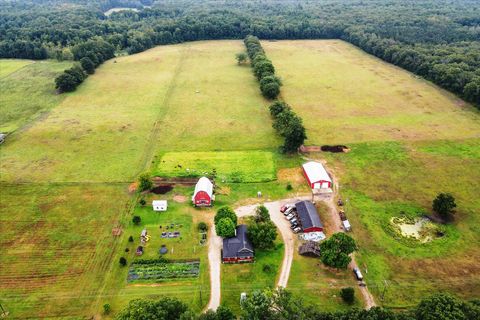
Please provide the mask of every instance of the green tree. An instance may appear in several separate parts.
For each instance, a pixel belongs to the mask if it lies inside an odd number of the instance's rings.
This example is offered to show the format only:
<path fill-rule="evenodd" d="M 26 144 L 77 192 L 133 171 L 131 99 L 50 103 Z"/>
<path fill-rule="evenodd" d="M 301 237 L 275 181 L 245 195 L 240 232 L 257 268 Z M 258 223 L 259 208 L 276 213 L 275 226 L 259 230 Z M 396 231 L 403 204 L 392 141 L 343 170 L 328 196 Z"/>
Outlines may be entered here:
<path fill-rule="evenodd" d="M 227 206 L 222 206 L 217 212 L 214 218 L 214 223 L 217 224 L 220 219 L 224 218 L 228 218 L 232 220 L 235 226 L 237 225 L 237 215 L 236 215 L 234 210 L 231 208 Z"/>
<path fill-rule="evenodd" d="M 351 261 L 351 257 L 349 255 L 357 249 L 354 239 L 344 233 L 339 232 L 334 234 L 328 239 L 324 241 L 320 244 L 320 258 L 323 263 L 328 266 L 337 268 L 342 269 L 346 269 L 348 265 Z"/>
<path fill-rule="evenodd" d="M 241 53 L 237 53 L 236 55 L 236 59 L 239 65 L 242 64 L 243 64 L 247 61 L 247 57 L 248 57 L 246 53 L 242 52 Z"/>
<path fill-rule="evenodd" d="M 139 176 L 138 182 L 139 186 L 139 190 L 142 191 L 150 190 L 152 188 L 153 184 L 149 173 L 145 172 Z"/>
<path fill-rule="evenodd" d="M 355 293 L 354 288 L 350 287 L 345 287 L 347 288 L 342 288 L 340 291 L 340 295 L 343 301 L 347 303 L 348 304 L 353 304 L 355 297 Z"/>
<path fill-rule="evenodd" d="M 127 263 L 127 262 L 126 258 L 122 257 L 119 259 L 119 263 L 121 266 L 125 266 Z"/>
<path fill-rule="evenodd" d="M 276 82 L 266 82 L 262 84 L 261 84 L 260 88 L 263 96 L 268 99 L 272 100 L 277 98 L 280 93 L 280 87 L 278 83 Z M 262 80 L 266 78 L 270 78 L 270 76 L 262 79 Z"/>
<path fill-rule="evenodd" d="M 441 293 L 437 293 L 422 300 L 416 309 L 415 314 L 417 320 L 463 320 L 480 319 L 480 308 L 472 304 L 464 302 L 449 294 Z"/>
<path fill-rule="evenodd" d="M 274 75 L 275 71 L 275 69 L 272 63 L 268 60 L 262 60 L 257 63 L 254 64 L 254 68 L 253 69 L 256 76 L 258 80 L 260 80 L 264 77 L 272 75 Z"/>
<path fill-rule="evenodd" d="M 300 117 L 296 116 L 289 121 L 289 126 L 285 129 L 284 134 L 285 142 L 284 140 L 283 151 L 289 153 L 296 152 L 298 149 L 304 142 L 307 137 L 305 128 Z"/>
<path fill-rule="evenodd" d="M 269 211 L 264 205 L 260 205 L 255 209 L 255 213 L 254 218 L 255 222 L 259 223 L 260 222 L 265 222 L 270 220 L 270 216 Z"/>
<path fill-rule="evenodd" d="M 275 315 L 273 309 L 273 304 L 271 296 L 268 292 L 263 292 L 258 290 L 254 290 L 241 304 L 242 314 L 242 319 L 261 320 L 266 320 L 275 319 Z"/>
<path fill-rule="evenodd" d="M 87 74 L 93 74 L 95 71 L 95 65 L 90 58 L 86 57 L 84 57 L 80 59 L 80 64 Z"/>
<path fill-rule="evenodd" d="M 128 305 L 117 315 L 116 320 L 148 320 L 153 319 L 164 320 L 168 320 L 189 319 L 184 317 L 189 311 L 188 306 L 184 303 L 175 298 L 166 297 L 156 301 L 137 299 L 130 301 Z"/>
<path fill-rule="evenodd" d="M 221 218 L 215 226 L 217 235 L 218 235 L 224 238 L 227 238 L 235 236 L 236 225 L 234 223 L 230 218 Z"/>
<path fill-rule="evenodd" d="M 444 218 L 449 218 L 454 214 L 454 210 L 457 206 L 455 202 L 455 199 L 451 194 L 447 193 L 441 193 L 437 195 L 437 197 L 433 200 L 432 207 L 434 212 L 435 212 Z"/>
<path fill-rule="evenodd" d="M 61 73 L 55 80 L 55 86 L 57 90 L 61 93 L 66 92 L 70 92 L 75 90 L 78 84 L 76 79 L 73 75 L 66 73 Z"/>
<path fill-rule="evenodd" d="M 256 222 L 254 217 L 249 224 L 247 231 L 248 237 L 254 247 L 260 249 L 271 249 L 275 246 L 274 242 L 277 236 L 277 231 L 276 227 L 270 219 L 264 222 Z"/>
<path fill-rule="evenodd" d="M 217 309 L 218 310 L 214 311 L 210 309 L 206 312 L 202 314 L 198 317 L 198 320 L 236 320 L 237 318 L 233 313 L 230 308 L 224 305 L 220 305 Z"/>
<path fill-rule="evenodd" d="M 285 111 L 287 110 L 291 110 L 290 106 L 284 102 L 282 101 L 276 101 L 270 105 L 269 110 L 272 117 L 275 118 L 280 114 Z"/>
<path fill-rule="evenodd" d="M 138 225 L 139 225 L 141 221 L 141 217 L 136 215 L 132 218 L 132 220 L 133 224 Z"/>

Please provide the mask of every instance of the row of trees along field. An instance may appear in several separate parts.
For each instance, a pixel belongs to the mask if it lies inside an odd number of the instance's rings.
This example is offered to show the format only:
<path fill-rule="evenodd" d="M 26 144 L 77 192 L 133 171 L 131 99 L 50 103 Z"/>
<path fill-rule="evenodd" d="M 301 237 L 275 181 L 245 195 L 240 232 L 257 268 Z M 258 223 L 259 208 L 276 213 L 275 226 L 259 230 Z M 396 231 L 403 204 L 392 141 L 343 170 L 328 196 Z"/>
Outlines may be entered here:
<path fill-rule="evenodd" d="M 480 301 L 476 300 L 468 302 L 447 294 L 435 294 L 425 298 L 412 310 L 397 312 L 382 308 L 376 307 L 366 310 L 354 308 L 347 311 L 333 312 L 326 312 L 321 308 L 303 303 L 302 299 L 287 290 L 281 289 L 273 290 L 267 289 L 263 291 L 255 291 L 249 294 L 241 304 L 241 319 L 270 320 L 289 320 L 293 319 L 304 320 L 423 320 L 438 320 L 442 319 L 469 320 L 480 318 Z M 131 301 L 128 306 L 117 314 L 116 320 L 158 319 L 163 320 L 173 319 L 190 320 L 236 320 L 237 318 L 227 306 L 221 306 L 215 311 L 210 310 L 205 313 L 197 315 L 189 309 L 187 305 L 174 298 L 167 297 L 156 301 L 139 299 Z M 111 308 L 107 308 L 109 313 Z"/>
<path fill-rule="evenodd" d="M 334 0 L 322 2 L 302 0 L 231 1 L 159 0 L 154 1 L 130 0 L 26 0 L 26 1 L 0 1 L 0 58 L 17 58 L 42 59 L 48 58 L 67 59 L 73 58 L 71 51 L 74 46 L 93 39 L 102 39 L 114 47 L 117 52 L 137 53 L 156 45 L 178 43 L 186 41 L 217 39 L 241 39 L 251 33 L 262 39 L 344 39 L 385 60 L 422 76 L 480 106 L 480 3 L 476 0 L 459 0 L 455 1 L 437 0 L 406 1 L 400 0 L 370 0 L 356 1 Z M 127 11 L 113 13 L 107 17 L 103 12 L 116 6 L 123 7 L 145 8 L 139 12 Z"/>

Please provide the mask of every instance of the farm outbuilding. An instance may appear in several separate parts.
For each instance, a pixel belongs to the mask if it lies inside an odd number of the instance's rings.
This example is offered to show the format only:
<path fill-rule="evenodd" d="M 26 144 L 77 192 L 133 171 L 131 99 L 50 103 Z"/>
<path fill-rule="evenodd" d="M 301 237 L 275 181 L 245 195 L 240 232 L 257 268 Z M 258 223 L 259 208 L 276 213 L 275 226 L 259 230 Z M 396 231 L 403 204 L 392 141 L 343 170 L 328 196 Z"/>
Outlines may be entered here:
<path fill-rule="evenodd" d="M 302 165 L 303 172 L 311 189 L 317 190 L 320 189 L 330 189 L 333 185 L 332 180 L 330 176 L 322 164 L 314 161 L 310 161 Z"/>
<path fill-rule="evenodd" d="M 307 241 L 299 247 L 299 253 L 300 255 L 317 257 L 320 256 L 320 245 L 318 242 L 312 241 Z"/>
<path fill-rule="evenodd" d="M 198 180 L 198 181 L 195 187 L 195 189 L 194 193 L 192 197 L 192 201 L 195 206 L 211 206 L 213 202 L 214 198 L 213 191 L 213 185 L 211 181 L 207 178 L 203 177 Z"/>
<path fill-rule="evenodd" d="M 254 262 L 254 252 L 253 247 L 247 236 L 247 225 L 239 225 L 236 229 L 236 233 L 235 237 L 230 238 L 226 238 L 223 240 L 222 259 L 223 263 L 233 263 Z"/>
<path fill-rule="evenodd" d="M 312 202 L 308 201 L 300 201 L 295 204 L 296 209 L 302 230 L 305 233 L 315 232 L 319 232 L 323 231 L 323 225 L 321 221 L 315 206 Z"/>
<path fill-rule="evenodd" d="M 165 200 L 153 200 L 152 202 L 152 206 L 154 211 L 167 211 L 168 205 L 167 201 Z"/>

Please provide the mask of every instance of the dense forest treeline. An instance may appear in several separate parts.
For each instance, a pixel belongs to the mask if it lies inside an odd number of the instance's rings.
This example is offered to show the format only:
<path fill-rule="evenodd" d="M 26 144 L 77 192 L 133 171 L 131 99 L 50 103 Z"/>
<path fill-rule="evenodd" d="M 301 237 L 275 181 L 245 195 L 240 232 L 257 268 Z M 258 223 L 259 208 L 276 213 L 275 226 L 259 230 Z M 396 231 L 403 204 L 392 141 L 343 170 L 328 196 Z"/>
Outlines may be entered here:
<path fill-rule="evenodd" d="M 262 39 L 343 39 L 380 58 L 420 75 L 457 94 L 470 102 L 480 105 L 480 2 L 476 0 L 459 0 L 455 1 L 437 0 L 329 0 L 321 1 L 263 0 L 232 1 L 156 0 L 42 0 L 18 1 L 0 0 L 0 57 L 40 59 L 51 58 L 72 59 L 74 47 L 89 40 L 100 38 L 112 45 L 116 52 L 138 53 L 156 45 L 178 43 L 186 41 L 216 39 L 241 39 L 250 33 Z M 107 17 L 103 12 L 113 7 L 130 7 L 142 10 L 116 12 Z"/>

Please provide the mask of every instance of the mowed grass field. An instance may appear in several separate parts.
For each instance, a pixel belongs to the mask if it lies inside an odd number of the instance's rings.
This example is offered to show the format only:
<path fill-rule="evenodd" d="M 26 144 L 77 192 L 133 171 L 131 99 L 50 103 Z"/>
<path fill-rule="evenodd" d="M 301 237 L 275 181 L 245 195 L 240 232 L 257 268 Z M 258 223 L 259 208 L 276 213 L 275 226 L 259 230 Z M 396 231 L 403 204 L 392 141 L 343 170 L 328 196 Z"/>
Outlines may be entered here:
<path fill-rule="evenodd" d="M 154 169 L 154 174 L 163 177 L 190 177 L 188 176 L 198 177 L 206 175 L 210 176 L 214 175 L 223 182 L 264 182 L 276 180 L 276 173 L 275 158 L 272 152 L 264 151 L 224 151 L 222 152 L 170 152 L 163 155 Z"/>
<path fill-rule="evenodd" d="M 342 199 L 348 199 L 346 210 L 353 227 L 353 235 L 361 248 L 357 259 L 366 277 L 367 283 L 380 304 L 401 308 L 415 305 L 422 297 L 434 291 L 444 290 L 469 298 L 478 297 L 480 293 L 479 265 L 480 251 L 475 244 L 480 242 L 480 204 L 477 191 L 480 186 L 479 156 L 480 136 L 480 115 L 477 110 L 435 86 L 393 66 L 387 64 L 341 41 L 281 41 L 262 42 L 283 80 L 282 96 L 304 119 L 310 144 L 327 144 L 340 143 L 350 146 L 351 152 L 344 154 L 318 153 L 309 156 L 326 159 L 331 172 L 337 179 Z M 431 202 L 439 192 L 449 192 L 455 196 L 458 206 L 454 222 L 441 227 L 445 235 L 427 243 L 417 243 L 400 238 L 392 233 L 389 227 L 390 219 L 405 212 L 420 217 L 424 214 L 431 214 Z M 292 270 L 300 267 L 294 263 Z"/>
<path fill-rule="evenodd" d="M 261 41 L 263 46 L 283 81 L 282 96 L 302 118 L 307 128 L 308 144 L 340 144 L 371 141 L 449 139 L 472 137 L 478 137 L 478 112 L 461 100 L 428 82 L 418 78 L 414 75 L 365 53 L 354 46 L 339 40 L 311 41 L 300 41 Z"/>
<path fill-rule="evenodd" d="M 0 59 L 0 126 L 0 132 L 13 132 L 27 124 L 41 115 L 59 104 L 65 98 L 61 95 L 57 95 L 55 91 L 54 78 L 70 66 L 73 62 L 60 62 L 52 60 L 38 61 L 6 59 Z"/>
<path fill-rule="evenodd" d="M 116 249 L 116 242 L 111 233 L 112 227 L 121 220 L 129 197 L 126 193 L 126 186 L 93 185 L 1 185 L 0 210 L 0 290 L 1 302 L 12 318 L 81 317 L 97 313 L 92 307 L 101 291 L 105 275 L 109 268 Z"/>

